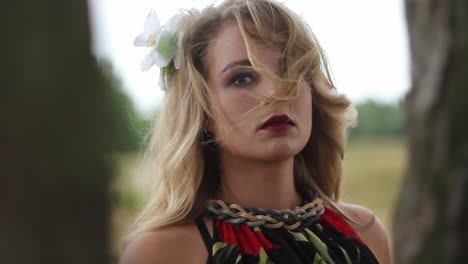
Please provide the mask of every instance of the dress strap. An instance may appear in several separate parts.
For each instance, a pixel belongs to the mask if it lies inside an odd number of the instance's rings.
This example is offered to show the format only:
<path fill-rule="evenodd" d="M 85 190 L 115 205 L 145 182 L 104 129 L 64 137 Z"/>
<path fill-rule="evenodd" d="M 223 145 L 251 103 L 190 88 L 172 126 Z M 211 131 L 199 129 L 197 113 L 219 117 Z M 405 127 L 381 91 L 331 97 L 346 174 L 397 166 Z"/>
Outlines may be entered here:
<path fill-rule="evenodd" d="M 205 245 L 208 252 L 208 256 L 207 263 L 212 263 L 212 249 L 213 241 L 211 237 L 204 221 L 202 218 L 196 218 L 195 221 L 197 227 L 203 239 Z"/>

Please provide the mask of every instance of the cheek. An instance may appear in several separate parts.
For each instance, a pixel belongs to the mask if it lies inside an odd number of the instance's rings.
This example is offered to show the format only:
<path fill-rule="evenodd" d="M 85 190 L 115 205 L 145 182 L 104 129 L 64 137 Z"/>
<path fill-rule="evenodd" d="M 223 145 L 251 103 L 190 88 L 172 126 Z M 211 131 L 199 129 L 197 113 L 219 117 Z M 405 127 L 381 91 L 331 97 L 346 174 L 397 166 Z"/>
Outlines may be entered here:
<path fill-rule="evenodd" d="M 298 121 L 298 125 L 300 132 L 300 140 L 301 144 L 305 145 L 309 140 L 312 132 L 312 120 L 313 116 L 312 111 L 312 106 L 313 102 L 311 92 L 308 88 L 300 92 L 297 103 L 294 110 L 297 114 Z"/>
<path fill-rule="evenodd" d="M 232 90 L 226 89 L 226 91 L 218 92 L 216 100 L 217 108 L 215 112 L 215 117 L 216 115 L 219 124 L 215 129 L 220 133 L 227 133 L 233 130 L 242 130 L 242 127 L 248 126 L 250 122 L 248 112 L 254 108 L 258 104 L 257 100 L 253 98 L 248 94 L 241 91 Z"/>
<path fill-rule="evenodd" d="M 303 119 L 302 121 L 309 123 L 309 122 L 312 123 L 312 95 L 310 89 L 306 88 L 302 88 L 300 93 L 295 105 L 295 109 L 294 110 L 299 114 L 301 119 Z"/>

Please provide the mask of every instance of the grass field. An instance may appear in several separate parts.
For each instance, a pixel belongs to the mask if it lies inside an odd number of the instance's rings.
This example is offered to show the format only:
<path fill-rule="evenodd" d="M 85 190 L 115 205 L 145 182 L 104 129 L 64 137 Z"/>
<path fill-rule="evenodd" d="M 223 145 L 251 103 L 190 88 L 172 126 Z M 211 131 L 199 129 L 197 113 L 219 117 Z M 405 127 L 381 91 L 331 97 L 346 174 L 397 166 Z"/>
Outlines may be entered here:
<path fill-rule="evenodd" d="M 386 139 L 356 139 L 349 142 L 345 153 L 343 177 L 342 192 L 342 200 L 348 202 L 363 205 L 372 210 L 382 221 L 386 227 L 389 234 L 391 234 L 391 225 L 393 216 L 394 206 L 406 164 L 406 148 L 402 139 Z"/>
<path fill-rule="evenodd" d="M 355 139 L 349 142 L 345 154 L 342 191 L 342 201 L 363 205 L 369 208 L 382 220 L 390 235 L 394 203 L 397 196 L 406 160 L 406 154 L 403 139 L 390 139 L 386 138 L 374 139 L 364 138 L 366 139 Z M 126 155 L 120 157 L 116 165 L 117 171 L 117 176 L 112 186 L 113 221 L 112 231 L 113 255 L 117 257 L 122 247 L 122 236 L 128 232 L 129 227 L 132 222 L 138 207 L 139 195 L 146 186 L 146 180 L 139 171 L 139 160 L 136 155 Z"/>

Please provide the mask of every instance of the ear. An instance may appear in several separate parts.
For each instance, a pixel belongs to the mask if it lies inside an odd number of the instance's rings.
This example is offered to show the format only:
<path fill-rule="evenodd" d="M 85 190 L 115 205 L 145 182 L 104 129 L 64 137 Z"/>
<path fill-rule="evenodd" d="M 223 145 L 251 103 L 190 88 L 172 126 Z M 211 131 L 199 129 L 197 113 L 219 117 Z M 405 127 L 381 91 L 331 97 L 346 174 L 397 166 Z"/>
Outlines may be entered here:
<path fill-rule="evenodd" d="M 205 124 L 205 127 L 206 131 L 211 133 L 214 134 L 215 130 L 214 120 L 211 118 L 207 116 Z"/>

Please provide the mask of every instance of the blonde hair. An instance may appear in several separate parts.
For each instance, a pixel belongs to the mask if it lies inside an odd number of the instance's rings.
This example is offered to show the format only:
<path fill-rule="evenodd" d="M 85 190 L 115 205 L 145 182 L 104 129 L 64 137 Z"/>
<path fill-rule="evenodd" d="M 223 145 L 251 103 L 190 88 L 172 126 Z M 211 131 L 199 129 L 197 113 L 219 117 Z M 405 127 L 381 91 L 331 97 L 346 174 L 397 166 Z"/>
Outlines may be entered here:
<path fill-rule="evenodd" d="M 202 133 L 208 117 L 213 118 L 213 105 L 210 105 L 210 91 L 205 80 L 207 73 L 207 48 L 222 28 L 228 24 L 238 24 L 246 44 L 249 59 L 255 69 L 278 80 L 280 89 L 285 89 L 286 96 L 267 98 L 269 103 L 261 111 L 270 111 L 296 98 L 299 85 L 305 83 L 310 87 L 313 99 L 312 120 L 312 133 L 306 146 L 294 159 L 295 186 L 317 190 L 332 206 L 340 198 L 341 165 L 346 137 L 346 127 L 355 120 L 347 114 L 352 107 L 348 99 L 331 89 L 331 80 L 325 56 L 315 36 L 301 19 L 281 4 L 270 0 L 228 0 L 217 6 L 211 6 L 198 13 L 189 13 L 179 24 L 183 37 L 180 42 L 178 51 L 182 62 L 180 69 L 170 68 L 166 79 L 168 87 L 161 111 L 152 131 L 152 135 L 148 145 L 146 158 L 153 166 L 152 176 L 154 184 L 149 201 L 136 220 L 132 236 L 166 226 L 187 222 L 200 215 L 208 200 L 215 192 L 219 180 L 216 174 L 217 159 L 215 155 L 205 150 L 202 144 Z M 270 72 L 263 67 L 256 56 L 254 46 L 257 42 L 280 49 L 282 53 L 281 73 Z"/>

